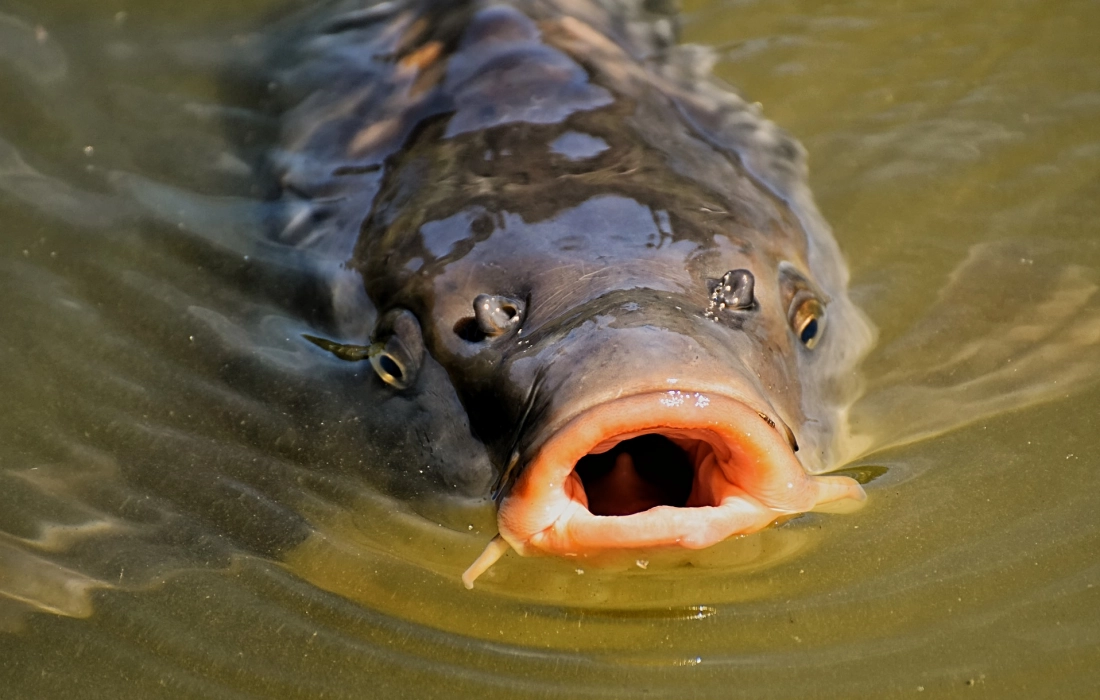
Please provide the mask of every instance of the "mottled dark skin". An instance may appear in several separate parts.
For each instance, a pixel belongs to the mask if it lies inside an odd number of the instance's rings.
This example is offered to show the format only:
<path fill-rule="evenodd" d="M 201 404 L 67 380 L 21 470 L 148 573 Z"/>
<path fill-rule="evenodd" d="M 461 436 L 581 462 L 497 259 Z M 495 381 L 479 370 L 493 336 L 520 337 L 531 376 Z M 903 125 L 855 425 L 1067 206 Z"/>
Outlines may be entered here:
<path fill-rule="evenodd" d="M 317 22 L 321 37 L 303 43 L 279 85 L 287 106 L 282 148 L 272 159 L 286 198 L 307 202 L 311 216 L 293 220 L 278 234 L 282 240 L 349 260 L 379 315 L 405 308 L 417 318 L 423 335 L 424 365 L 406 388 L 375 384 L 364 408 L 392 428 L 393 451 L 423 462 L 423 431 L 455 446 L 435 445 L 436 475 L 470 495 L 483 495 L 515 457 L 527 454 L 552 430 L 584 407 L 620 394 L 665 389 L 667 378 L 688 377 L 697 386 L 735 383 L 764 400 L 758 408 L 799 441 L 802 464 L 813 472 L 829 467 L 853 363 L 862 351 L 867 329 L 846 298 L 844 266 L 805 189 L 800 148 L 750 107 L 711 82 L 696 53 L 672 46 L 667 18 L 631 4 L 578 2 L 416 3 Z M 515 301 L 519 320 L 497 336 L 475 334 L 474 299 L 483 294 Z M 747 270 L 755 280 L 752 306 L 736 310 L 715 308 L 710 294 L 717 280 L 730 270 Z M 809 296 L 830 312 L 811 351 L 791 325 L 791 306 Z M 410 407 L 427 429 L 410 435 L 387 419 L 392 402 Z"/>

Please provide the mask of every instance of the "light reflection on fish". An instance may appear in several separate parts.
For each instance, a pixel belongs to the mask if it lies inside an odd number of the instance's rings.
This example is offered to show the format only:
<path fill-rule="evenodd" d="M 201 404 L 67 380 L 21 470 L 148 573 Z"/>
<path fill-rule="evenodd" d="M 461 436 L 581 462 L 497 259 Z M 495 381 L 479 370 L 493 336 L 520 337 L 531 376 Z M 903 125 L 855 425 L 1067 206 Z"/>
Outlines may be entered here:
<path fill-rule="evenodd" d="M 286 197 L 311 202 L 310 215 L 288 220 L 278 239 L 304 248 L 345 249 L 379 315 L 369 342 L 356 347 L 318 338 L 317 343 L 349 360 L 369 359 L 378 374 L 364 396 L 363 411 L 384 411 L 390 402 L 412 402 L 427 418 L 427 432 L 401 431 L 406 454 L 439 435 L 485 448 L 413 457 L 412 463 L 436 460 L 436 473 L 469 490 L 492 488 L 499 501 L 499 536 L 463 577 L 467 586 L 510 546 L 519 552 L 574 556 L 609 550 L 673 547 L 700 548 L 762 528 L 784 515 L 865 497 L 859 484 L 847 477 L 817 475 L 839 465 L 846 407 L 857 391 L 853 368 L 871 342 L 871 329 L 847 297 L 845 262 L 806 190 L 802 149 L 751 106 L 715 83 L 697 51 L 674 46 L 670 19 L 654 3 L 561 2 L 389 3 L 330 19 L 276 85 L 291 98 L 273 165 Z M 363 221 L 352 250 L 342 216 Z"/>

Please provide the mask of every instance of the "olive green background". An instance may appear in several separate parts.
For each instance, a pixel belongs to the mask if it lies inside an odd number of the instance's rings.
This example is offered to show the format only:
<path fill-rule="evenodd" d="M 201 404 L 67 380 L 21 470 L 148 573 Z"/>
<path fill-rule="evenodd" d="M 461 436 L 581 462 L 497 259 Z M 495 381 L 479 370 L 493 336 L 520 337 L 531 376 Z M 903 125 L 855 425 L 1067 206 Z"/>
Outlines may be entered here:
<path fill-rule="evenodd" d="M 308 511 L 321 533 L 277 563 L 248 555 L 196 565 L 165 548 L 143 550 L 144 574 L 131 586 L 124 565 L 117 581 L 90 583 L 44 564 L 37 581 L 54 581 L 58 591 L 40 593 L 64 614 L 8 612 L 0 637 L 0 698 L 169 697 L 616 698 L 1093 697 L 1100 684 L 1100 394 L 1085 378 L 1064 387 L 1064 397 L 977 420 L 952 432 L 866 456 L 868 505 L 853 515 L 810 515 L 696 555 L 599 566 L 508 556 L 470 593 L 456 579 L 493 530 L 486 509 L 452 513 L 443 528 L 378 495 L 350 512 Z M 811 185 L 851 264 L 854 296 L 890 343 L 923 317 L 973 245 L 1011 239 L 1084 271 L 1100 269 L 1100 6 L 1088 0 L 967 2 L 763 1 L 687 2 L 685 39 L 717 48 L 716 72 L 799 138 L 810 153 Z M 110 300 L 95 297 L 95 270 L 146 270 L 165 255 L 137 225 L 121 244 L 101 245 L 73 219 L 58 221 L 26 200 L 0 196 L 0 260 L 8 277 L 0 303 L 0 343 L 6 363 L 0 424 L 0 470 L 12 474 L 41 465 L 73 479 L 112 479 L 111 455 L 79 448 L 79 432 L 65 419 L 73 403 L 109 422 L 131 394 L 181 388 L 179 411 L 203 409 L 185 388 L 209 381 L 202 366 L 173 363 L 169 380 L 156 354 L 134 352 L 124 324 L 94 324 Z M 44 1 L 0 9 L 46 31 L 67 62 L 29 43 L 26 51 L 0 48 L 4 62 L 68 71 L 113 40 L 217 38 L 261 24 L 274 2 Z M 12 83 L 0 89 L 0 134 L 40 170 L 65 182 L 95 188 L 84 167 L 98 158 L 122 169 L 165 177 L 191 142 L 217 142 L 214 123 L 148 124 L 158 113 L 131 108 L 114 118 L 88 114 L 83 135 L 97 147 L 90 157 Z M 67 541 L 63 527 L 43 550 L 44 524 L 80 523 L 76 504 L 37 498 L 10 480 L 0 494 L 0 584 L 35 575 L 13 552 L 33 541 L 44 561 Z M 220 102 L 214 56 L 207 83 L 201 71 L 140 78 L 151 105 L 171 105 L 174 94 Z M 115 92 L 117 75 L 84 75 L 66 99 L 78 121 L 82 104 Z M 193 173 L 170 173 L 178 185 L 217 194 L 197 162 Z M 142 319 L 165 313 L 146 296 L 113 302 L 151 305 L 131 312 Z M 191 304 L 217 294 L 197 270 Z M 111 377 L 96 372 L 107 356 L 123 356 Z M 127 133 L 160 134 L 134 142 Z"/>

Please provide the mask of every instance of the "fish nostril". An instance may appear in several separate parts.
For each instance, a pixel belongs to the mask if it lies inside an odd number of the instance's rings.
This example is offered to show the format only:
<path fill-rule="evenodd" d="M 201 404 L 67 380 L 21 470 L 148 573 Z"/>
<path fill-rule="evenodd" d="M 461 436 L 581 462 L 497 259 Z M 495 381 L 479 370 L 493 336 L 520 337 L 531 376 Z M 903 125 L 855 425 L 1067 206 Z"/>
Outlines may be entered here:
<path fill-rule="evenodd" d="M 722 277 L 712 291 L 711 298 L 721 308 L 739 310 L 752 308 L 755 304 L 754 293 L 754 277 L 750 271 L 744 269 L 730 270 Z"/>
<path fill-rule="evenodd" d="M 480 331 L 487 337 L 494 337 L 502 335 L 513 328 L 519 323 L 521 314 L 521 302 L 507 297 L 493 295 L 481 294 L 474 299 L 474 318 Z"/>
<path fill-rule="evenodd" d="M 480 328 L 476 318 L 471 316 L 460 319 L 455 325 L 453 330 L 456 335 L 463 340 L 472 343 L 478 343 L 486 339 L 487 335 Z"/>
<path fill-rule="evenodd" d="M 476 297 L 473 304 L 474 315 L 460 319 L 453 328 L 455 335 L 468 342 L 479 343 L 489 338 L 500 337 L 519 325 L 522 315 L 523 304 L 519 301 L 505 296 L 482 294 Z"/>
<path fill-rule="evenodd" d="M 728 270 L 720 279 L 708 279 L 708 289 L 710 293 L 709 304 L 705 314 L 707 318 L 717 321 L 720 312 L 753 310 L 756 306 L 754 291 L 755 280 L 752 273 L 745 269 Z"/>

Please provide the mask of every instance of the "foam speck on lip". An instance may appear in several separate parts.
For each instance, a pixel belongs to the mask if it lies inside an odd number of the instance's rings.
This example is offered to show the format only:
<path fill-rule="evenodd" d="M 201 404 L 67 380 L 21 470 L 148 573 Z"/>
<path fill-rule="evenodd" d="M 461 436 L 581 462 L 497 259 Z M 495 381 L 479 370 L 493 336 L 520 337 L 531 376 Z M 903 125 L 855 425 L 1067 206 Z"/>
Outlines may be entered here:
<path fill-rule="evenodd" d="M 684 396 L 682 392 L 673 390 L 668 391 L 666 396 L 659 399 L 660 403 L 665 406 L 672 407 L 681 406 L 684 402 Z"/>

